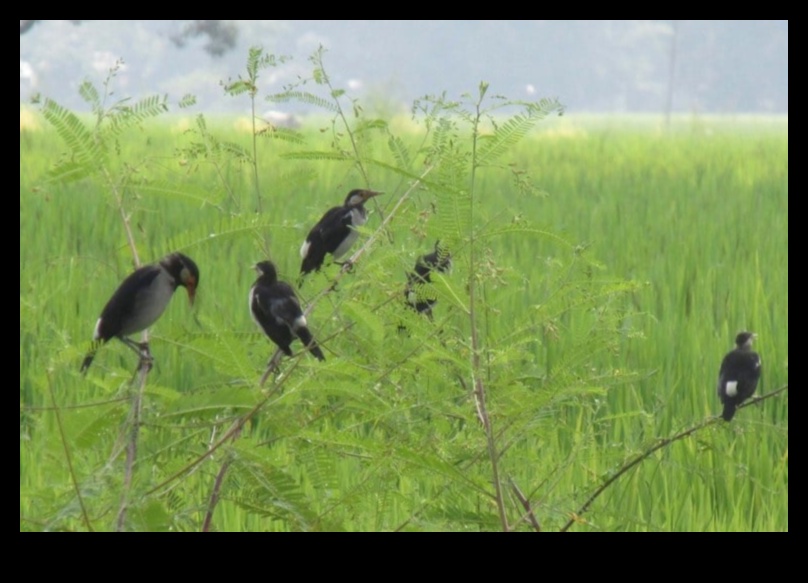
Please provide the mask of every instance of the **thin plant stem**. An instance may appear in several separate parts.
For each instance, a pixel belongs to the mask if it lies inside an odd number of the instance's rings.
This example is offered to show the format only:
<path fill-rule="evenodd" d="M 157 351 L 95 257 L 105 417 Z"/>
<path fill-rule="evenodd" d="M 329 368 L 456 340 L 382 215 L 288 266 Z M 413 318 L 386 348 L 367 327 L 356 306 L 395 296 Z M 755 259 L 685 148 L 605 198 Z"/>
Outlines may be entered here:
<path fill-rule="evenodd" d="M 472 131 L 472 144 L 470 196 L 470 221 L 469 268 L 468 290 L 469 294 L 469 318 L 471 330 L 472 385 L 478 416 L 485 432 L 497 507 L 503 532 L 510 530 L 508 523 L 501 481 L 499 476 L 497 448 L 491 420 L 487 410 L 486 399 L 486 393 L 482 378 L 483 374 L 480 355 L 481 348 L 477 324 L 476 303 L 476 245 L 474 225 L 474 209 L 477 162 L 477 150 L 480 120 L 482 115 L 481 105 L 488 85 L 481 84 L 479 98 L 476 104 L 476 113 L 474 119 Z"/>
<path fill-rule="evenodd" d="M 226 459 L 222 464 L 219 471 L 216 476 L 202 527 L 202 532 L 209 532 L 212 524 L 213 513 L 219 500 L 221 488 L 224 480 L 225 475 L 232 462 L 232 458 L 229 454 Z"/>
<path fill-rule="evenodd" d="M 71 481 L 80 506 L 83 520 L 88 531 L 92 532 L 93 530 L 75 472 L 70 451 L 66 437 L 60 408 L 57 403 L 52 384 L 51 373 L 47 373 L 48 388 L 56 418 L 58 427 Z"/>

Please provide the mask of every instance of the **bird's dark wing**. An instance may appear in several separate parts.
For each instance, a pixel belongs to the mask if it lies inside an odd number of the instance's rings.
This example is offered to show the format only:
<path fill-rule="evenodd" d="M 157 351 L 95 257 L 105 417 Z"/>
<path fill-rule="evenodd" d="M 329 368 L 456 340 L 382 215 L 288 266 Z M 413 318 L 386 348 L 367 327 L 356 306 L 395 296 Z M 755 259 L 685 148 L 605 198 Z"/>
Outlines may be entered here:
<path fill-rule="evenodd" d="M 281 281 L 272 286 L 267 298 L 267 310 L 279 324 L 284 324 L 293 330 L 296 319 L 303 316 L 299 302 L 289 286 Z"/>
<path fill-rule="evenodd" d="M 307 273 L 319 269 L 323 264 L 326 253 L 334 253 L 338 246 L 350 234 L 351 216 L 351 209 L 342 206 L 329 209 L 311 230 L 306 239 L 308 246 L 307 252 L 302 262 L 301 273 Z"/>
<path fill-rule="evenodd" d="M 351 209 L 344 207 L 334 207 L 327 212 L 312 230 L 312 233 L 316 232 L 318 237 L 325 243 L 327 253 L 333 253 L 342 241 L 349 234 L 351 225 Z"/>
<path fill-rule="evenodd" d="M 736 381 L 738 383 L 737 388 L 737 394 L 739 401 L 747 398 L 753 394 L 761 373 L 761 368 L 759 355 L 755 352 L 734 350 L 726 355 L 722 363 L 719 375 L 718 389 L 720 394 L 728 382 Z"/>
<path fill-rule="evenodd" d="M 723 398 L 724 394 L 724 388 L 728 379 L 727 377 L 729 366 L 730 357 L 732 353 L 728 353 L 722 360 L 720 368 L 718 377 L 717 390 L 718 395 Z"/>
<path fill-rule="evenodd" d="M 106 341 L 120 333 L 124 322 L 130 318 L 138 303 L 138 294 L 144 289 L 149 287 L 161 271 L 158 265 L 148 265 L 138 269 L 128 276 L 120 285 L 108 302 L 101 313 L 99 325 L 96 331 L 97 339 Z"/>
<path fill-rule="evenodd" d="M 323 353 L 316 343 L 310 331 L 298 300 L 292 288 L 284 282 L 278 282 L 272 286 L 272 292 L 269 302 L 269 311 L 278 323 L 284 325 L 289 331 L 300 339 L 319 360 L 325 360 Z"/>
<path fill-rule="evenodd" d="M 256 284 L 253 290 L 251 308 L 255 320 L 271 340 L 280 347 L 283 352 L 290 356 L 293 355 L 290 347 L 293 337 L 292 331 L 283 318 L 276 317 L 276 313 L 279 300 L 273 291 L 274 285 L 266 285 Z"/>
<path fill-rule="evenodd" d="M 739 379 L 739 394 L 743 400 L 752 396 L 755 391 L 758 382 L 761 375 L 761 366 L 759 354 L 752 352 L 745 352 L 743 355 L 743 364 L 740 368 Z"/>

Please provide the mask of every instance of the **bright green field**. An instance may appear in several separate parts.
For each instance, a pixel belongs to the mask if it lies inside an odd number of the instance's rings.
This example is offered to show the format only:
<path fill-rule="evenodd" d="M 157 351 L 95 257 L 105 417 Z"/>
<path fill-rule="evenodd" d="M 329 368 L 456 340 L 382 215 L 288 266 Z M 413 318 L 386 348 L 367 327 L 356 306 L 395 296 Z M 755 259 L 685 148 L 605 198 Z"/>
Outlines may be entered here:
<path fill-rule="evenodd" d="M 514 530 L 532 530 L 513 484 L 529 499 L 543 531 L 559 530 L 596 488 L 636 454 L 721 412 L 715 389 L 718 365 L 740 329 L 756 331 L 764 369 L 758 396 L 788 384 L 788 120 L 681 119 L 665 134 L 649 124 L 606 118 L 563 119 L 542 125 L 477 177 L 471 223 L 458 224 L 467 209 L 434 187 L 415 190 L 399 209 L 388 230 L 308 317 L 314 333 L 327 349 L 325 364 L 308 356 L 284 361 L 281 389 L 257 386 L 272 348 L 250 319 L 246 305 L 255 262 L 271 255 L 285 280 L 296 282 L 299 247 L 307 231 L 328 207 L 341 203 L 347 191 L 366 184 L 354 165 L 321 159 L 288 159 L 289 152 L 330 148 L 328 132 L 304 131 L 305 145 L 269 139 L 258 143 L 259 214 L 251 165 L 221 150 L 194 157 L 186 149 L 201 138 L 181 130 L 194 125 L 177 119 L 126 133 L 110 174 L 123 177 L 126 163 L 147 183 L 124 187 L 124 205 L 142 261 L 150 262 L 175 249 L 192 256 L 202 270 L 197 305 L 191 311 L 182 288 L 152 331 L 151 347 L 156 363 L 146 382 L 131 486 L 123 485 L 135 356 L 116 340 L 101 349 L 86 378 L 77 372 L 100 311 L 133 262 L 109 182 L 95 178 L 68 184 L 46 182 L 46 172 L 67 148 L 51 130 L 20 132 L 20 530 L 113 530 L 124 496 L 129 506 L 123 528 L 130 530 L 200 530 L 218 477 L 222 484 L 210 527 L 217 530 L 501 530 L 487 444 L 472 399 L 468 272 L 475 271 L 483 371 L 508 524 Z M 713 423 L 657 451 L 610 486 L 570 528 L 574 531 L 788 531 L 788 395 L 787 391 L 739 411 L 731 424 Z M 401 308 L 405 274 L 438 237 L 453 243 L 454 270 L 437 283 L 434 323 Z M 367 224 L 364 241 L 412 183 L 380 166 L 368 166 L 370 187 L 385 191 Z M 208 131 L 251 152 L 251 134 L 224 120 Z M 239 417 L 258 406 L 242 432 L 195 465 Z M 300 296 L 311 300 L 338 272 L 334 265 L 306 281 Z M 371 137 L 362 145 L 370 157 L 385 158 L 387 139 Z M 516 185 L 522 168 L 547 195 L 525 194 Z M 405 142 L 418 143 L 405 127 Z"/>

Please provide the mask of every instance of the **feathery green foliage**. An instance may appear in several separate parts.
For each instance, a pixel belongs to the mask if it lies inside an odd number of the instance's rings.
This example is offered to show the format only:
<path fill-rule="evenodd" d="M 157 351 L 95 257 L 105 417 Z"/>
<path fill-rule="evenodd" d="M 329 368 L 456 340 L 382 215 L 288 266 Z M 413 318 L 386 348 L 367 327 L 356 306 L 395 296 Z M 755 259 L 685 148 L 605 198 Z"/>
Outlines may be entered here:
<path fill-rule="evenodd" d="M 787 530 L 787 399 L 775 398 L 741 410 L 731 426 L 711 425 L 660 450 L 615 482 L 580 516 L 576 515 L 588 497 L 626 462 L 663 439 L 718 412 L 714 375 L 735 331 L 746 326 L 759 333 L 766 393 L 787 383 L 787 133 L 661 135 L 600 128 L 566 136 L 563 123 L 543 125 L 560 108 L 554 100 L 525 104 L 488 96 L 486 85 L 454 102 L 438 94 L 413 106 L 412 132 L 365 116 L 360 102 L 332 83 L 319 50 L 312 58 L 313 74 L 281 92 L 290 100 L 320 107 L 319 126 L 289 131 L 293 139 L 254 140 L 276 131 L 254 122 L 248 134 L 198 115 L 183 133 L 170 130 L 174 120 L 133 132 L 124 113 L 114 134 L 46 101 L 41 112 L 55 131 L 21 136 L 20 400 L 21 530 L 113 530 L 123 495 L 128 506 L 124 530 L 199 530 L 207 520 L 217 530 L 529 530 L 559 530 L 573 518 L 573 530 Z M 255 261 L 270 258 L 286 282 L 297 279 L 300 241 L 323 212 L 359 186 L 381 191 L 354 251 L 373 238 L 348 274 L 328 264 L 299 290 L 304 303 L 313 302 L 308 321 L 328 360 L 318 363 L 297 344 L 263 388 L 257 383 L 274 348 L 250 321 L 246 300 Z M 155 365 L 145 385 L 131 486 L 126 486 L 124 448 L 131 430 L 131 351 L 114 342 L 102 348 L 87 378 L 77 371 L 99 310 L 132 266 L 113 188 L 124 188 L 121 203 L 144 261 L 181 249 L 199 263 L 202 281 L 194 310 L 175 300 L 151 332 Z M 453 256 L 452 273 L 433 273 L 434 322 L 404 306 L 406 275 L 439 238 Z M 259 100 L 257 79 L 274 60 L 257 49 L 250 52 L 243 81 L 225 85 L 232 94 Z M 65 146 L 74 163 L 86 164 L 82 182 L 58 180 L 48 172 Z M 89 103 L 104 103 L 103 91 L 81 88 Z M 134 108 L 157 115 L 159 100 Z M 517 491 L 530 502 L 533 524 Z"/>

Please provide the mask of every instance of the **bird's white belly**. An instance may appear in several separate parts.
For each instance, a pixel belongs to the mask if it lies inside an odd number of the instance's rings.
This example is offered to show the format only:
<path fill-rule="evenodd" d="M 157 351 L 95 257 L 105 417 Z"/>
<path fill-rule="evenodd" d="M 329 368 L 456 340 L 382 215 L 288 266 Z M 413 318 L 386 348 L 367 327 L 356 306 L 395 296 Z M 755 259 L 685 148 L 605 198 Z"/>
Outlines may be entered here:
<path fill-rule="evenodd" d="M 367 221 L 367 213 L 364 209 L 354 208 L 350 210 L 351 214 L 351 221 L 352 225 L 356 226 L 360 226 L 364 225 Z"/>

